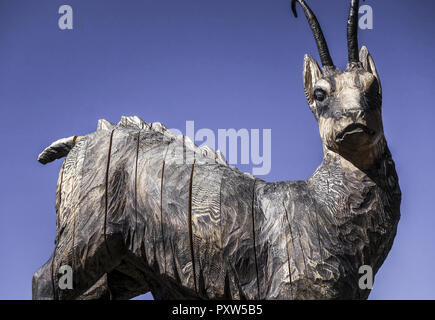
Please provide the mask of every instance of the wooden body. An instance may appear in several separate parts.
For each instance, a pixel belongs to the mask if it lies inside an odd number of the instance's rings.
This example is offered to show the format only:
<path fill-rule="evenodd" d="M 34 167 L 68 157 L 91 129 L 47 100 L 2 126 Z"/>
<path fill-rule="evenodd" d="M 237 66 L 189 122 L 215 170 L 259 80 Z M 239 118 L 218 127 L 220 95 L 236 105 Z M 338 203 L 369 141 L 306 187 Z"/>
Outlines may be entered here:
<path fill-rule="evenodd" d="M 56 205 L 58 214 L 57 244 L 51 260 L 43 269 L 47 280 L 55 290 L 46 289 L 46 297 L 65 299 L 95 297 L 129 298 L 151 290 L 155 298 L 250 299 L 311 299 L 366 298 L 370 290 L 359 290 L 358 283 L 360 265 L 371 265 L 376 273 L 392 245 L 399 217 L 400 192 L 392 160 L 387 150 L 375 172 L 362 172 L 335 153 L 327 153 L 321 167 L 306 181 L 270 183 L 243 173 L 225 163 L 220 155 L 207 148 L 198 148 L 185 137 L 175 137 L 159 124 L 151 126 L 136 117 L 123 118 L 116 127 L 101 121 L 97 131 L 81 138 L 68 155 L 59 176 Z M 56 271 L 63 265 L 73 266 L 74 290 L 60 290 L 57 283 L 60 276 Z"/>

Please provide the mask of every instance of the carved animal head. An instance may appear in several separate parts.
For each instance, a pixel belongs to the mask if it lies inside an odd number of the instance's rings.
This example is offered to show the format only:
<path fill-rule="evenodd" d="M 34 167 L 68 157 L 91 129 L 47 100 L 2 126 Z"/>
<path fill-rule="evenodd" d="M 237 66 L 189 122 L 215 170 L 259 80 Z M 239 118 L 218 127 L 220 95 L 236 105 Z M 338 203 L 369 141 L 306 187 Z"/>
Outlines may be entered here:
<path fill-rule="evenodd" d="M 357 165 L 365 166 L 371 164 L 378 154 L 383 140 L 383 130 L 381 110 L 382 92 L 380 80 L 373 59 L 365 46 L 358 54 L 358 40 L 357 36 L 359 0 L 352 0 L 347 25 L 347 37 L 349 61 L 345 70 L 341 70 L 334 65 L 321 28 L 313 12 L 303 0 L 292 0 L 292 10 L 297 18 L 296 1 L 300 4 L 307 18 L 317 44 L 322 64 L 321 69 L 315 59 L 309 55 L 305 55 L 303 70 L 303 78 L 305 94 L 310 108 L 317 120 L 324 149 L 338 153 Z"/>

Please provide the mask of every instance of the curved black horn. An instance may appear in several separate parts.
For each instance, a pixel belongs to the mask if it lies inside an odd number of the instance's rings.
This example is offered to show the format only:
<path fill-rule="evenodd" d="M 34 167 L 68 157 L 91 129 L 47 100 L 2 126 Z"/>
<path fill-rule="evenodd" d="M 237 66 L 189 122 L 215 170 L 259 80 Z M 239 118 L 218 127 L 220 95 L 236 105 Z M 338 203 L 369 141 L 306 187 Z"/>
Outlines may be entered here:
<path fill-rule="evenodd" d="M 358 50 L 359 52 L 358 39 L 358 18 L 359 4 L 359 0 L 352 0 L 351 3 L 349 15 L 347 25 L 347 33 L 348 51 L 348 55 L 349 63 L 354 63 L 359 62 L 359 55 Z"/>
<path fill-rule="evenodd" d="M 316 17 L 312 11 L 308 6 L 304 0 L 292 0 L 291 7 L 295 17 L 297 17 L 296 2 L 300 4 L 304 12 L 309 24 L 314 36 L 318 49 L 322 65 L 324 66 L 334 66 L 327 44 L 323 33 L 319 23 Z"/>

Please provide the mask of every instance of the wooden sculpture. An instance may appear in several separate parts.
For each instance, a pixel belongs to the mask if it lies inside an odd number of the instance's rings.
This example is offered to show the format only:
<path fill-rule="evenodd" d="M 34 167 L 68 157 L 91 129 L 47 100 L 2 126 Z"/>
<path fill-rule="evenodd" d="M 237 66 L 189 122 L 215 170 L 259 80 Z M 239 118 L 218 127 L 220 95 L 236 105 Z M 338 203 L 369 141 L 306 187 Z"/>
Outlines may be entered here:
<path fill-rule="evenodd" d="M 197 147 L 186 137 L 173 135 L 160 123 L 149 124 L 136 117 L 123 117 L 116 126 L 100 119 L 97 131 L 85 136 L 61 139 L 42 152 L 38 161 L 45 163 L 66 156 L 59 177 L 56 194 L 57 228 L 56 247 L 49 261 L 36 272 L 33 278 L 33 299 L 90 299 L 101 298 L 126 299 L 151 291 L 155 299 L 366 299 L 370 291 L 359 288 L 359 268 L 364 265 L 370 266 L 374 273 L 379 269 L 392 245 L 400 215 L 401 194 L 394 164 L 384 136 L 381 113 L 381 84 L 372 58 L 365 46 L 358 52 L 357 27 L 358 0 L 351 1 L 348 29 L 349 62 L 345 70 L 339 70 L 333 63 L 319 23 L 304 0 L 294 0 L 291 7 L 296 15 L 296 1 L 301 5 L 315 37 L 323 68 L 308 54 L 304 60 L 303 83 L 308 104 L 318 122 L 324 153 L 323 162 L 307 181 L 269 183 L 242 172 L 226 163 L 221 154 L 206 147 Z M 65 265 L 71 266 L 73 273 L 73 289 L 59 288 L 60 268 Z"/>

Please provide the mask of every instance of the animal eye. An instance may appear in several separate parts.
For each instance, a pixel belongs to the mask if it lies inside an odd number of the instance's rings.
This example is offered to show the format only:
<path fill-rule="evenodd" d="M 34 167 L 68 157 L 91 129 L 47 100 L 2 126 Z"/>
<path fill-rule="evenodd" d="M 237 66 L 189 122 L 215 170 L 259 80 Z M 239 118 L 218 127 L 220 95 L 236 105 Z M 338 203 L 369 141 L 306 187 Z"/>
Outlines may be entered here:
<path fill-rule="evenodd" d="M 327 95 L 325 91 L 321 89 L 316 89 L 314 92 L 313 97 L 314 95 L 314 99 L 320 102 L 324 101 L 325 100 Z"/>

